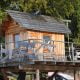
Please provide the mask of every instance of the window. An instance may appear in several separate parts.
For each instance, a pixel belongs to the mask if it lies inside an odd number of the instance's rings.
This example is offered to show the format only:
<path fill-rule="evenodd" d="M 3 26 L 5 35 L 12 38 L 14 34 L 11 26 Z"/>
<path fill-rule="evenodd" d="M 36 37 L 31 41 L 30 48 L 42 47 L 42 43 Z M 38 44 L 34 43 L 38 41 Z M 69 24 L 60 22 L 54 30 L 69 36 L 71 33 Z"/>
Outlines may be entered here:
<path fill-rule="evenodd" d="M 19 42 L 20 40 L 20 35 L 19 34 L 15 34 L 14 36 L 15 48 L 19 48 L 18 40 Z"/>
<path fill-rule="evenodd" d="M 51 36 L 48 36 L 44 35 L 43 38 L 44 43 L 49 43 L 51 39 Z M 44 45 L 43 50 L 44 53 L 49 53 L 49 47 Z"/>
<path fill-rule="evenodd" d="M 51 37 L 49 36 L 43 36 L 43 39 L 44 43 L 48 43 L 51 39 Z"/>

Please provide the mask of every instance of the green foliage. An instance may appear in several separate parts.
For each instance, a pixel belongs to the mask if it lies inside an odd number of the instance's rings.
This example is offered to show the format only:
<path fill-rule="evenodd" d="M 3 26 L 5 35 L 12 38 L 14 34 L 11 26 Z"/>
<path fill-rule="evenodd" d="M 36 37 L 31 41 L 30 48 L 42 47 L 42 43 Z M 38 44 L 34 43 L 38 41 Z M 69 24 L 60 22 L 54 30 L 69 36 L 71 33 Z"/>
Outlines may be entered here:
<path fill-rule="evenodd" d="M 74 11 L 74 6 L 72 2 L 73 1 L 67 0 L 1 0 L 0 5 L 1 9 L 10 9 L 22 11 L 27 12 L 35 12 L 39 10 L 41 13 L 42 14 L 48 15 L 60 18 L 69 18 L 70 14 L 71 16 Z"/>
<path fill-rule="evenodd" d="M 56 17 L 63 18 L 69 18 L 70 14 L 71 16 L 74 11 L 74 7 L 71 1 L 69 0 L 15 0 L 17 1 L 13 0 L 10 2 L 8 3 L 11 3 L 10 6 L 11 9 L 23 11 L 28 12 L 34 12 L 40 10 L 42 14 L 44 14 Z"/>
<path fill-rule="evenodd" d="M 4 43 L 5 41 L 4 37 L 0 37 L 0 43 Z"/>
<path fill-rule="evenodd" d="M 59 17 L 64 18 L 69 18 L 70 15 L 74 12 L 74 8 L 71 2 L 69 1 L 71 0 L 48 0 L 48 9 L 47 10 L 48 14 Z"/>
<path fill-rule="evenodd" d="M 6 17 L 6 15 L 4 11 L 2 10 L 0 10 L 0 23 L 2 23 L 2 22 Z"/>
<path fill-rule="evenodd" d="M 71 15 L 72 24 L 71 27 L 72 27 L 71 31 L 72 30 L 73 41 L 76 43 L 80 44 L 80 0 L 76 0 L 74 1 L 73 2 L 74 10 L 75 10 L 72 16 Z"/>
<path fill-rule="evenodd" d="M 11 0 L 0 0 L 0 9 L 4 10 L 2 9 L 8 9 L 9 5 L 10 7 Z"/>

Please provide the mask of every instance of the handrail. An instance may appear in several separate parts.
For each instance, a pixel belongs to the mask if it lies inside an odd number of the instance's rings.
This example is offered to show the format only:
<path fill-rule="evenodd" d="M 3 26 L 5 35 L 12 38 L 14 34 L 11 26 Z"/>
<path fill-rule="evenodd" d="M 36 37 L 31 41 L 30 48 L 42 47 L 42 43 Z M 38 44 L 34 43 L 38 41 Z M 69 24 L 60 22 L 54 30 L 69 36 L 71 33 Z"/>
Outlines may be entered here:
<path fill-rule="evenodd" d="M 52 59 L 52 58 L 56 58 L 55 60 L 56 61 L 56 60 L 58 61 L 60 60 L 58 60 L 56 59 L 59 59 L 63 62 L 66 61 L 70 61 L 74 62 L 76 59 L 76 62 L 78 57 L 74 57 L 76 56 L 75 53 L 74 43 L 70 42 L 59 41 L 51 40 L 49 41 L 51 42 L 55 42 L 52 44 L 43 42 L 43 40 L 41 39 L 27 39 L 29 40 L 24 40 L 15 42 L 1 43 L 0 42 L 1 46 L 1 52 L 0 50 L 1 54 L 1 58 L 2 57 L 2 53 L 3 45 L 7 45 L 12 43 L 25 42 L 30 43 L 28 42 L 33 41 L 34 44 L 39 44 L 39 45 L 36 50 L 35 47 L 31 48 L 32 52 L 32 54 L 35 53 L 35 57 L 36 55 L 39 59 L 40 61 L 40 57 L 44 59 L 41 60 L 45 60 L 45 58 L 49 58 L 47 60 L 49 59 L 50 61 L 50 59 L 53 60 L 55 59 Z M 38 51 L 42 48 L 44 49 L 44 47 L 48 47 L 46 48 L 50 51 L 48 51 L 49 55 L 47 56 L 44 51 L 41 53 Z M 62 51 L 62 54 L 64 53 L 64 55 L 60 55 L 57 55 L 58 51 L 60 54 L 60 51 Z M 21 48 L 19 51 L 19 56 L 20 54 L 20 52 Z M 15 49 L 12 49 L 12 53 L 14 50 Z M 8 53 L 10 49 L 9 47 L 8 51 Z M 60 45 L 63 44 L 63 46 Z M 29 47 L 30 46 L 26 47 L 29 48 Z M 53 47 L 52 49 L 50 48 Z M 29 53 L 28 51 L 27 54 Z M 56 49 L 57 51 L 55 51 Z M 38 54 L 40 53 L 40 55 Z M 58 44 L 55 44 L 56 43 Z M 80 48 L 79 49 L 80 51 Z"/>
<path fill-rule="evenodd" d="M 4 44 L 15 43 L 26 41 L 31 41 L 32 40 L 38 42 L 35 40 L 39 40 L 43 42 L 45 41 L 42 39 L 28 39 L 26 40 L 20 40 L 16 42 L 11 42 L 13 41 L 2 43 L 0 43 L 0 44 Z M 75 44 L 73 42 L 69 42 L 61 41 L 53 40 L 49 40 L 52 42 L 58 42 L 67 43 L 71 44 L 71 43 Z"/>

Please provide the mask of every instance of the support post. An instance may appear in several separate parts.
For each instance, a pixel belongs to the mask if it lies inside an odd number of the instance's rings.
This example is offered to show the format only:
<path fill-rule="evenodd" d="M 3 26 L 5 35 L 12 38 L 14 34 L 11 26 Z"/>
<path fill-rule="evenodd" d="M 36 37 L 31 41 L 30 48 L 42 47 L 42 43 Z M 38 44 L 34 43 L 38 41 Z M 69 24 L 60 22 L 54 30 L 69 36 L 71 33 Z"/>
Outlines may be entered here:
<path fill-rule="evenodd" d="M 72 42 L 72 50 L 73 62 L 74 64 L 74 46 Z"/>
<path fill-rule="evenodd" d="M 2 44 L 0 45 L 1 49 L 1 59 L 3 57 L 2 54 Z"/>
<path fill-rule="evenodd" d="M 36 80 L 40 80 L 40 74 L 39 76 L 40 72 L 38 68 L 36 71 Z"/>
<path fill-rule="evenodd" d="M 76 72 L 74 68 L 74 80 L 76 80 Z"/>
<path fill-rule="evenodd" d="M 32 80 L 34 80 L 34 74 L 32 74 Z"/>

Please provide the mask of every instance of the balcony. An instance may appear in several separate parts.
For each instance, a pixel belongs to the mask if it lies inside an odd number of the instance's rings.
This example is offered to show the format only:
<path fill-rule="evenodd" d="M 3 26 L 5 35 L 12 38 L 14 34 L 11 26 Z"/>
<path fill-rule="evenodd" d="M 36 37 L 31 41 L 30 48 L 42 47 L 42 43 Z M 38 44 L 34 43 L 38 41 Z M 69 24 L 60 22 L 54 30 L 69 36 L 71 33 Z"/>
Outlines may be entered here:
<path fill-rule="evenodd" d="M 16 63 L 16 65 L 22 64 L 20 63 L 29 64 L 34 64 L 38 62 L 47 63 L 45 62 L 51 63 L 51 62 L 55 64 L 60 63 L 80 63 L 80 46 L 79 46 L 76 44 L 71 43 L 71 42 L 55 41 L 51 40 L 47 42 L 49 43 L 46 43 L 42 40 L 34 39 L 30 39 L 28 40 L 20 41 L 13 43 L 15 42 L 10 42 L 3 44 L 5 43 L 1 43 L 0 50 L 0 65 L 4 66 L 8 66 L 6 65 L 11 66 L 9 65 L 10 63 L 13 67 Z"/>

